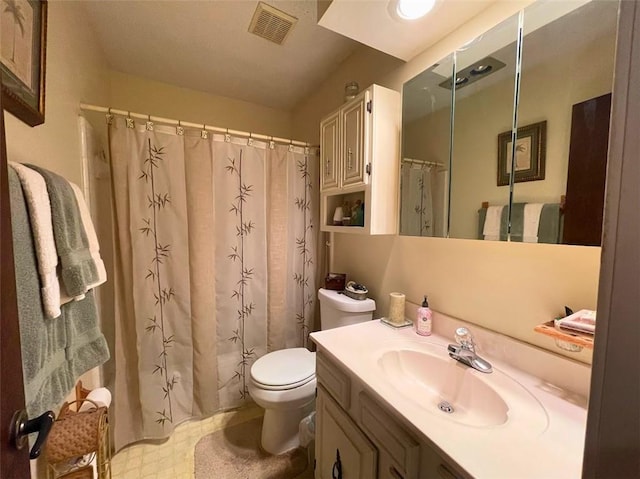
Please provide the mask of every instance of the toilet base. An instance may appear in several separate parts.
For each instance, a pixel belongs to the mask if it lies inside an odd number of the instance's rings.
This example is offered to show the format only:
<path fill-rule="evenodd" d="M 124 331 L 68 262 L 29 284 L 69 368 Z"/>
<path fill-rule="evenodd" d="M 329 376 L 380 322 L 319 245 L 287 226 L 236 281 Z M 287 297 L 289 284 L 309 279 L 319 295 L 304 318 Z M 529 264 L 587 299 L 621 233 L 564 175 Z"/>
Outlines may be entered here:
<path fill-rule="evenodd" d="M 282 454 L 299 446 L 300 445 L 299 434 L 299 424 L 301 420 L 315 409 L 315 399 L 304 406 L 293 410 L 265 409 L 261 439 L 261 446 L 263 450 L 273 455 L 277 455 Z"/>

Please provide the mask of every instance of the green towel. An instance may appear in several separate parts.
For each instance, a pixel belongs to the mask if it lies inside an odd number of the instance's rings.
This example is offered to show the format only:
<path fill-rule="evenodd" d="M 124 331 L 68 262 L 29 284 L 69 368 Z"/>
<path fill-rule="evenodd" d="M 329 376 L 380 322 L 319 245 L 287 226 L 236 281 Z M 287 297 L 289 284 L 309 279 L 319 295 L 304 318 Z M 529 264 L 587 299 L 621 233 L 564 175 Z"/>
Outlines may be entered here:
<path fill-rule="evenodd" d="M 538 243 L 561 243 L 562 233 L 562 216 L 560 210 L 560 203 L 544 204 L 541 211 L 538 229 Z M 512 210 L 512 229 L 511 240 L 517 242 L 522 242 L 523 229 L 524 225 L 524 207 L 525 203 L 514 203 Z M 502 212 L 500 230 L 500 240 L 505 242 L 507 236 L 508 208 L 506 205 Z M 483 232 L 487 209 L 483 208 L 478 210 L 478 224 L 477 239 L 484 239 Z"/>
<path fill-rule="evenodd" d="M 542 208 L 538 230 L 538 243 L 553 243 L 551 244 L 561 243 L 561 221 L 560 204 L 557 203 L 553 204 L 545 204 Z"/>
<path fill-rule="evenodd" d="M 98 316 L 93 289 L 87 293 L 85 299 L 78 301 L 73 301 L 62 306 L 62 313 L 65 322 L 67 342 L 65 350 L 70 372 L 74 378 L 78 378 L 86 372 L 106 362 L 110 356 L 106 340 L 98 325 Z"/>
<path fill-rule="evenodd" d="M 9 180 L 14 254 L 24 382 L 27 411 L 30 417 L 34 417 L 48 410 L 56 410 L 68 395 L 81 375 L 109 359 L 109 353 L 106 341 L 98 327 L 98 319 L 93 291 L 88 292 L 83 300 L 70 302 L 62 306 L 61 318 L 47 319 L 43 309 L 33 236 L 21 183 L 14 170 L 9 168 Z"/>
<path fill-rule="evenodd" d="M 524 220 L 524 213 L 525 203 L 513 203 L 511 210 L 511 241 L 518 242 L 522 242 L 523 238 Z M 505 233 L 505 240 L 506 238 L 506 231 Z"/>
<path fill-rule="evenodd" d="M 14 170 L 9 168 L 9 179 L 14 255 L 23 370 L 27 412 L 30 417 L 35 417 L 50 409 L 57 408 L 73 388 L 75 382 L 69 371 L 69 364 L 66 360 L 65 349 L 67 343 L 65 323 L 61 318 L 52 320 L 44 317 L 33 237 L 25 200 L 20 182 Z"/>
<path fill-rule="evenodd" d="M 61 266 L 61 279 L 68 296 L 76 297 L 84 295 L 98 280 L 98 270 L 89 248 L 89 243 L 85 232 L 75 194 L 69 182 L 62 177 L 48 170 L 29 164 L 28 167 L 33 169 L 42 175 L 46 183 L 51 205 L 54 238 Z"/>

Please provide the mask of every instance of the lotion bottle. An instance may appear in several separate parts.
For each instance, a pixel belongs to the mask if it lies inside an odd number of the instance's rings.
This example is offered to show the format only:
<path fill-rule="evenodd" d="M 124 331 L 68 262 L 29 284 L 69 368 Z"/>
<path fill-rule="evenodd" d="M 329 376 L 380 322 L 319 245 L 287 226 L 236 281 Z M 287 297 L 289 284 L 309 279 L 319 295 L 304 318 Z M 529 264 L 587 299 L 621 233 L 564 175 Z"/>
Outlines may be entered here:
<path fill-rule="evenodd" d="M 416 321 L 415 325 L 416 333 L 423 336 L 427 336 L 431 335 L 432 329 L 432 312 L 429 307 L 428 303 L 427 296 L 424 296 L 424 299 L 420 308 L 418 308 Z"/>

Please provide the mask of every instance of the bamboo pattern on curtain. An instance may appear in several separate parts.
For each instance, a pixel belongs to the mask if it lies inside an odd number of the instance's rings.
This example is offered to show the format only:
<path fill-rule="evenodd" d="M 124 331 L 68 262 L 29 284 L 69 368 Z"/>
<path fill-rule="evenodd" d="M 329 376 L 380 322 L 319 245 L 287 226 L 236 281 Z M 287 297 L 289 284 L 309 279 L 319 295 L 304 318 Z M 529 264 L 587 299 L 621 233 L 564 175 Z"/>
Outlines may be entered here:
<path fill-rule="evenodd" d="M 188 418 L 209 415 L 221 409 L 237 406 L 247 400 L 250 364 L 270 350 L 305 345 L 312 327 L 316 293 L 316 244 L 318 164 L 316 151 L 243 139 L 116 118 L 109 126 L 113 200 L 115 208 L 115 262 L 116 382 L 114 398 L 116 450 L 139 439 L 167 437 L 176 425 Z"/>
<path fill-rule="evenodd" d="M 426 165 L 415 165 L 403 162 L 401 166 L 401 230 L 402 234 L 421 236 L 434 236 L 433 202 L 433 191 L 431 167 Z"/>

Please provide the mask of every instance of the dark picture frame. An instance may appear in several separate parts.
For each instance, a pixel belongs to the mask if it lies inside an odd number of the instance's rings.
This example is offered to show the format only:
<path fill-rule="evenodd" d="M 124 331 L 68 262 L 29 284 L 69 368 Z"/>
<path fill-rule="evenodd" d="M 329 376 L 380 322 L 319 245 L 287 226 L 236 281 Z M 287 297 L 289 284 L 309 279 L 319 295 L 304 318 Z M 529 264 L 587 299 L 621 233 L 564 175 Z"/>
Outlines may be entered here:
<path fill-rule="evenodd" d="M 45 122 L 45 86 L 47 19 L 47 0 L 0 0 L 0 73 L 2 81 L 2 102 L 5 109 L 30 126 L 36 126 Z"/>
<path fill-rule="evenodd" d="M 514 183 L 541 180 L 545 180 L 546 152 L 546 120 L 521 127 L 517 129 L 515 170 Z M 512 151 L 511 130 L 498 135 L 498 155 L 497 186 L 509 185 L 512 160 Z"/>

